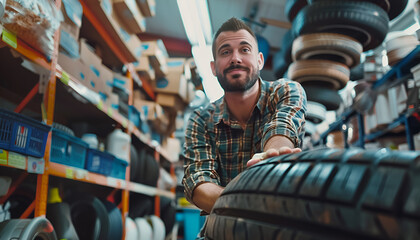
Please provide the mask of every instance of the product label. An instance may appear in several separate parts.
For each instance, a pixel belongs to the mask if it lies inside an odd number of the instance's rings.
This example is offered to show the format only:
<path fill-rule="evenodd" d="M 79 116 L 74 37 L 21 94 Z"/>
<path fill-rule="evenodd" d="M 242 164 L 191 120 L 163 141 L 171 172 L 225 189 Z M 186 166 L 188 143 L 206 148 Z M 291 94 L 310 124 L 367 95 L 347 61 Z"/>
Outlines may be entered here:
<path fill-rule="evenodd" d="M 62 83 L 63 81 L 63 84 L 68 85 L 69 83 L 70 78 L 67 72 L 63 71 L 62 74 L 61 78 L 60 79 Z"/>
<path fill-rule="evenodd" d="M 25 156 L 22 155 L 17 153 L 11 152 L 9 152 L 8 161 L 8 165 L 17 168 L 22 169 L 26 169 L 26 160 Z"/>
<path fill-rule="evenodd" d="M 97 106 L 98 109 L 102 111 L 103 111 L 104 107 L 103 102 L 104 101 L 100 100 Z"/>
<path fill-rule="evenodd" d="M 65 174 L 66 172 L 66 178 L 73 179 L 74 178 L 74 174 L 73 169 L 69 168 L 66 168 Z"/>
<path fill-rule="evenodd" d="M 7 165 L 8 153 L 6 150 L 0 149 L 0 164 L 5 165 Z"/>
<path fill-rule="evenodd" d="M 10 45 L 11 47 L 16 48 L 17 48 L 17 39 L 16 35 L 10 32 L 5 29 L 3 29 L 2 34 L 2 40 L 6 43 Z"/>
<path fill-rule="evenodd" d="M 45 163 L 44 159 L 40 158 L 28 157 L 28 166 L 27 171 L 30 173 L 42 174 L 44 173 Z"/>

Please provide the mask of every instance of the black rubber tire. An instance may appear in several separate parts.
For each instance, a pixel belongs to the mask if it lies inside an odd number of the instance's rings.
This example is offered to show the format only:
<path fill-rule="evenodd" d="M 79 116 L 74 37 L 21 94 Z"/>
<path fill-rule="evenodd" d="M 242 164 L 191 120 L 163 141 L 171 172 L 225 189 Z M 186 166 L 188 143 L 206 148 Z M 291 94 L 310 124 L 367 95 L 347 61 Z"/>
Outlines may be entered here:
<path fill-rule="evenodd" d="M 284 74 L 286 73 L 289 66 L 292 61 L 291 51 L 292 51 L 293 42 L 295 38 L 295 37 L 292 30 L 288 30 L 285 34 L 282 39 L 281 48 L 281 50 L 274 55 L 273 60 L 273 68 L 275 77 L 279 79 L 279 78 L 283 78 Z"/>
<path fill-rule="evenodd" d="M 325 106 L 328 111 L 335 110 L 337 110 L 342 102 L 342 100 L 340 96 L 336 90 L 330 89 L 327 88 L 321 85 L 314 83 L 303 83 L 302 86 L 303 87 L 305 91 L 307 96 L 307 100 L 319 103 Z"/>
<path fill-rule="evenodd" d="M 387 13 L 381 8 L 375 4 L 368 2 L 338 1 L 326 1 L 316 2 L 303 8 L 297 15 L 293 22 L 293 27 L 294 35 L 299 36 L 303 34 L 328 32 L 346 35 L 357 39 L 363 46 L 363 50 L 366 51 L 375 48 L 381 44 L 385 38 L 388 32 L 389 19 Z"/>
<path fill-rule="evenodd" d="M 102 200 L 102 202 L 107 210 L 108 214 L 108 222 L 109 228 L 108 235 L 106 239 L 110 240 L 115 239 L 121 239 L 123 234 L 123 224 L 121 212 L 117 206 L 113 203 L 106 200 Z"/>
<path fill-rule="evenodd" d="M 109 234 L 109 230 L 110 228 L 109 223 L 108 210 L 100 200 L 94 196 L 80 193 L 73 193 L 73 195 L 68 199 L 65 200 L 70 204 L 70 209 L 72 222 L 80 239 L 84 239 L 99 240 L 106 239 Z"/>
<path fill-rule="evenodd" d="M 75 136 L 74 131 L 70 128 L 62 124 L 61 124 L 54 122 L 52 124 L 52 128 L 59 130 L 71 136 Z"/>
<path fill-rule="evenodd" d="M 408 3 L 408 0 L 389 0 L 390 4 L 390 9 L 388 13 L 389 17 L 390 21 L 391 20 L 397 17 L 403 12 L 406 7 Z"/>
<path fill-rule="evenodd" d="M 172 233 L 172 229 L 175 223 L 176 217 L 176 205 L 175 203 L 172 199 L 162 196 L 160 198 L 160 217 L 164 223 L 165 227 L 165 231 L 167 235 L 171 234 Z"/>
<path fill-rule="evenodd" d="M 129 164 L 130 170 L 130 181 L 135 182 L 137 178 L 139 173 L 139 169 L 138 169 L 140 161 L 139 159 L 138 152 L 136 148 L 132 143 L 130 146 L 130 166 Z"/>
<path fill-rule="evenodd" d="M 154 202 L 152 197 L 140 194 L 135 193 L 131 193 L 129 201 L 130 199 L 129 217 L 133 219 L 140 218 L 154 213 L 153 208 L 153 202 Z"/>
<path fill-rule="evenodd" d="M 300 10 L 307 5 L 307 0 L 287 0 L 285 4 L 284 12 L 290 22 L 293 22 L 294 19 Z"/>
<path fill-rule="evenodd" d="M 157 187 L 157 184 L 159 176 L 159 165 L 153 155 L 151 154 L 146 153 L 145 156 L 145 160 L 143 174 L 139 182 L 146 185 L 154 187 Z"/>
<path fill-rule="evenodd" d="M 27 240 L 57 240 L 56 234 L 52 225 L 46 218 L 42 217 L 38 217 L 33 219 L 13 219 L 5 221 L 0 223 L 0 240 L 8 240 L 12 239 Z"/>
<path fill-rule="evenodd" d="M 239 175 L 230 182 L 216 202 L 208 218 L 206 230 L 207 239 L 310 239 L 420 239 L 420 179 L 419 170 L 420 152 L 408 151 L 393 151 L 375 150 L 369 151 L 358 149 L 343 150 L 335 149 L 319 149 L 294 154 L 285 155 L 269 159 L 253 166 Z"/>

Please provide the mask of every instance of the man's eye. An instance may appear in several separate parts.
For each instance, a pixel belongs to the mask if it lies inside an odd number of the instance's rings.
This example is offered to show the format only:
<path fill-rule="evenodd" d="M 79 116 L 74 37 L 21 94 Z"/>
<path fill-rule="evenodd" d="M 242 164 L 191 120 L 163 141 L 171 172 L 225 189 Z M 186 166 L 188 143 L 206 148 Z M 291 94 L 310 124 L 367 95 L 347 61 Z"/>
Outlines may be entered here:
<path fill-rule="evenodd" d="M 225 55 L 229 54 L 229 51 L 227 50 L 225 50 L 221 52 L 221 55 Z"/>
<path fill-rule="evenodd" d="M 245 52 L 250 52 L 250 49 L 248 48 L 243 48 L 242 51 Z"/>

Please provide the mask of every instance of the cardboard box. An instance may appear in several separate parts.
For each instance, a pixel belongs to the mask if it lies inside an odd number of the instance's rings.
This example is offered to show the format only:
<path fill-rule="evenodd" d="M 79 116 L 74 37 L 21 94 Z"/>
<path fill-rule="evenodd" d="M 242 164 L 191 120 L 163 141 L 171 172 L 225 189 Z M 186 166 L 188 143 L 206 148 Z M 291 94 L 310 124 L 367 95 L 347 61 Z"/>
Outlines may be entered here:
<path fill-rule="evenodd" d="M 87 74 L 83 72 L 88 69 L 81 62 L 79 59 L 75 59 L 71 58 L 65 54 L 60 52 L 59 51 L 57 63 L 58 61 L 58 63 L 63 69 L 67 73 L 81 82 L 85 80 L 85 76 Z"/>
<path fill-rule="evenodd" d="M 95 54 L 95 50 L 90 46 L 87 44 L 86 39 L 80 39 L 80 58 L 82 62 L 89 65 L 94 65 L 92 66 L 98 67 L 102 65 L 102 59 L 98 56 Z"/>
<path fill-rule="evenodd" d="M 136 71 L 139 75 L 142 79 L 142 77 L 150 83 L 154 81 L 155 79 L 155 72 L 153 68 L 152 68 L 150 64 L 149 59 L 147 56 L 140 56 L 137 62 L 133 63 L 134 66 Z"/>
<path fill-rule="evenodd" d="M 146 120 L 155 120 L 163 115 L 163 110 L 161 106 L 154 102 L 145 100 L 135 99 L 134 102 L 133 106 L 141 113 L 142 113 Z"/>
<path fill-rule="evenodd" d="M 113 75 L 113 84 L 114 86 L 118 86 L 122 88 L 126 89 L 129 94 L 130 95 L 131 95 L 132 89 L 132 80 L 126 77 L 121 74 L 114 72 Z"/>
<path fill-rule="evenodd" d="M 158 39 L 159 40 L 152 41 L 148 41 L 142 42 L 142 54 L 149 57 L 149 60 L 151 65 L 155 71 L 157 79 L 158 78 L 164 76 L 167 72 L 168 70 L 166 60 L 168 58 L 168 54 L 162 40 Z"/>
<path fill-rule="evenodd" d="M 182 111 L 185 109 L 186 105 L 179 95 L 173 94 L 162 93 L 158 93 L 156 99 L 156 103 L 161 104 L 159 105 L 171 108 L 176 111 Z"/>
<path fill-rule="evenodd" d="M 145 20 L 140 11 L 139 7 L 136 3 L 136 0 L 113 0 L 113 5 L 114 11 L 115 11 L 127 30 L 131 33 L 136 34 L 140 33 L 145 32 L 146 28 L 146 25 Z"/>
<path fill-rule="evenodd" d="M 65 0 L 61 6 L 61 12 L 63 16 L 63 20 L 60 25 L 60 51 L 65 53 L 69 56 L 73 58 L 79 58 L 79 45 L 78 41 L 81 24 L 83 12 L 83 8 L 78 0 Z"/>
<path fill-rule="evenodd" d="M 175 72 L 169 71 L 166 75 L 166 77 L 160 78 L 155 80 L 154 88 L 155 92 L 162 93 L 175 94 L 179 96 L 183 101 L 187 101 L 187 82 L 183 74 L 178 73 L 180 72 L 173 71 Z"/>
<path fill-rule="evenodd" d="M 136 0 L 137 3 L 143 15 L 143 16 L 147 17 L 151 17 L 155 16 L 156 12 L 156 5 L 155 0 Z"/>

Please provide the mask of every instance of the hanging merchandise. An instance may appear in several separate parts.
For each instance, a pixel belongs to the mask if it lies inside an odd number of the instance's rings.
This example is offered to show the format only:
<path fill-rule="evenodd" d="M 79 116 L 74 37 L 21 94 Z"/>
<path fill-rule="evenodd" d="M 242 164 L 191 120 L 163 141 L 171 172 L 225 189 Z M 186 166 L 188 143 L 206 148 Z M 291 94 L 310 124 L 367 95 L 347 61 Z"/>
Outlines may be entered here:
<path fill-rule="evenodd" d="M 60 196 L 57 188 L 50 188 L 48 196 L 47 215 L 47 219 L 51 222 L 55 229 L 58 239 L 79 240 L 79 238 L 73 225 L 71 219 L 70 208 L 68 203 L 63 202 Z"/>
<path fill-rule="evenodd" d="M 129 134 L 125 133 L 120 129 L 116 128 L 112 133 L 108 135 L 106 148 L 108 152 L 112 154 L 116 157 L 127 162 L 129 162 L 129 154 L 130 148 L 131 138 Z"/>

